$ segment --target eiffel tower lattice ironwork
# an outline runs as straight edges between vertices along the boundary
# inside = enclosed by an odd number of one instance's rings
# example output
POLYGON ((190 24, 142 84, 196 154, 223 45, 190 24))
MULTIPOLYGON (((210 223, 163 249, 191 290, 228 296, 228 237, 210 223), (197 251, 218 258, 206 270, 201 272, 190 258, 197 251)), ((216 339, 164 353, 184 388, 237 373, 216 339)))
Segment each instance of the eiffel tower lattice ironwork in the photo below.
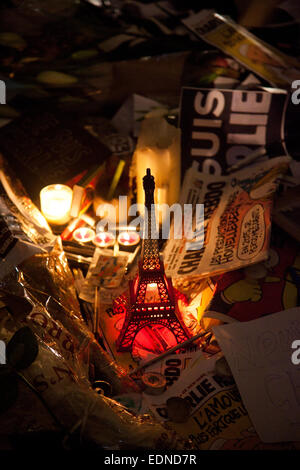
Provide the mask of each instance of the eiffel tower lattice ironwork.
POLYGON ((155 224, 154 197, 155 182, 150 170, 148 168, 146 175, 143 179, 143 185, 145 193, 145 204, 147 221, 141 256, 139 263, 138 273, 135 279, 129 282, 129 296, 128 303, 124 295, 114 301, 114 310, 116 314, 125 309, 126 313, 124 323, 122 329, 116 342, 117 351, 132 351, 133 342, 138 332, 146 326, 157 324, 164 326, 172 332, 178 344, 188 339, 190 335, 184 324, 181 320, 171 279, 166 277, 163 263, 159 255, 158 239, 152 239, 152 231, 155 224))

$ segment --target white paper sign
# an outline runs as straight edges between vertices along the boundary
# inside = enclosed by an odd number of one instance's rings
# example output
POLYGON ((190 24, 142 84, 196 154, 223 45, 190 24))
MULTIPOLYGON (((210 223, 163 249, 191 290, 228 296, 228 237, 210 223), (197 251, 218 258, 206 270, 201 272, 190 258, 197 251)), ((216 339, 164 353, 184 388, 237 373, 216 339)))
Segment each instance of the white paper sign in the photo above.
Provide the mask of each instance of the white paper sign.
POLYGON ((300 340, 300 306, 248 322, 236 323, 214 327, 213 330, 233 373, 244 403, 252 421, 262 441, 267 442, 300 441, 300 365, 293 365, 291 358, 294 351, 291 346, 294 340, 300 340))

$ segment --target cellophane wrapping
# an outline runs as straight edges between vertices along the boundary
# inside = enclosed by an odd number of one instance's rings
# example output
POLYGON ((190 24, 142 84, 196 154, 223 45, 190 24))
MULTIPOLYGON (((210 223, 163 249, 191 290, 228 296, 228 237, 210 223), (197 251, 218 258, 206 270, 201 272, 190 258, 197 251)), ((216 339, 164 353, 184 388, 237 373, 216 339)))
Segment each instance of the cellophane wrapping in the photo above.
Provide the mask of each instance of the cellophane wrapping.
MULTIPOLYGON (((0 313, 0 339, 8 343, 12 336, 23 326, 29 326, 38 341, 38 355, 32 364, 21 372, 24 379, 20 384, 18 398, 13 406, 0 415, 0 425, 7 435, 32 431, 53 430, 63 431, 64 441, 68 442, 71 434, 76 432, 82 441, 91 443, 100 448, 154 448, 183 448, 186 444, 180 441, 174 434, 148 416, 135 416, 115 400, 99 394, 93 389, 89 379, 89 371, 96 368, 98 376, 110 383, 113 395, 137 390, 137 386, 116 363, 112 361, 88 329, 82 317, 74 286, 74 280, 61 245, 59 237, 54 237, 47 225, 38 210, 26 196, 20 184, 11 184, 15 180, 2 159, 1 169, 9 186, 9 198, 3 187, 0 196, 1 207, 5 203, 6 223, 8 210, 12 212, 18 228, 13 234, 14 246, 18 245, 19 239, 25 235, 26 255, 17 257, 15 266, 1 276, 0 283, 1 308, 0 313), (32 388, 26 386, 26 380, 32 388)), ((14 255, 19 255, 22 250, 22 244, 18 252, 14 255)), ((2 264, 7 260, 2 255, 2 264)), ((4 216, 0 213, 1 223, 4 216)))

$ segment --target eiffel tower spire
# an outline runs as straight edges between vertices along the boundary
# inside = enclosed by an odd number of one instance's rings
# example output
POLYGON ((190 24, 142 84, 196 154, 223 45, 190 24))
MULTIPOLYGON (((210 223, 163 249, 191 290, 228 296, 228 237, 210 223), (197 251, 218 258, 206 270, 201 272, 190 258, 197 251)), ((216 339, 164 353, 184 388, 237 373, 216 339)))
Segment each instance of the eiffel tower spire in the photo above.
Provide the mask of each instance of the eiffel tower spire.
POLYGON ((119 313, 125 309, 126 313, 124 323, 116 344, 118 351, 131 351, 134 340, 138 332, 146 326, 150 326, 154 324, 159 324, 169 329, 174 335, 178 343, 185 341, 190 336, 185 326, 178 317, 179 313, 171 279, 166 277, 163 263, 159 255, 158 240, 153 238, 153 227, 155 227, 154 193, 155 185, 154 179, 149 168, 143 180, 143 184, 145 193, 145 202, 147 222, 146 231, 147 237, 143 239, 142 251, 138 274, 134 280, 129 282, 130 295, 129 304, 125 301, 123 296, 115 300, 113 307, 115 313, 119 313))
POLYGON ((155 185, 154 178, 151 174, 151 171, 148 167, 146 174, 143 179, 143 185, 145 193, 145 215, 145 223, 144 232, 146 236, 143 240, 141 256, 142 260, 141 266, 144 271, 158 271, 161 267, 159 253, 158 240, 152 238, 153 229, 156 230, 155 210, 154 201, 154 193, 155 185))

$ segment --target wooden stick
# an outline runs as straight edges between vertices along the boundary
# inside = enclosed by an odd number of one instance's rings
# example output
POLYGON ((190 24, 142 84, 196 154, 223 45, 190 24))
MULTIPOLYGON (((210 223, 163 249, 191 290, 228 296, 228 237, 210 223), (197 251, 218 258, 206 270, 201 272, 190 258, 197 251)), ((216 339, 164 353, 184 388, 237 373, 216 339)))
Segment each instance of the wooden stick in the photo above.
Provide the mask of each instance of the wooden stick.
POLYGON ((135 374, 139 371, 150 366, 151 365, 161 360, 165 357, 181 348, 186 346, 192 343, 198 339, 208 334, 208 332, 206 331, 200 333, 173 347, 169 349, 160 355, 139 366, 129 373, 130 376, 135 374))
POLYGON ((98 289, 96 286, 95 293, 95 300, 94 311, 93 328, 93 333, 95 334, 97 333, 98 321, 98 289))

